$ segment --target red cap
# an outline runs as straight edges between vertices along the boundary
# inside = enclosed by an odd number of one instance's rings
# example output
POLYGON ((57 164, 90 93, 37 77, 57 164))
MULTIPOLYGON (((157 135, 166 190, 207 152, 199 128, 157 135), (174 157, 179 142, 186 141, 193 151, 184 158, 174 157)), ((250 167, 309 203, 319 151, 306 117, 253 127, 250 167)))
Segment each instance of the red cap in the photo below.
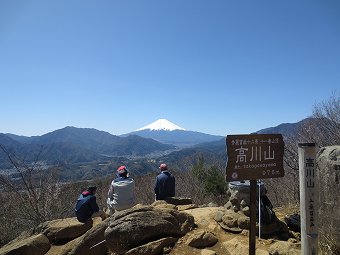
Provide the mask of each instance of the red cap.
POLYGON ((167 170, 167 165, 164 163, 160 164, 160 168, 159 166, 160 170, 164 171, 162 170, 167 170))
POLYGON ((121 166, 117 169, 117 173, 120 174, 128 173, 127 172, 127 170, 125 166, 121 166))

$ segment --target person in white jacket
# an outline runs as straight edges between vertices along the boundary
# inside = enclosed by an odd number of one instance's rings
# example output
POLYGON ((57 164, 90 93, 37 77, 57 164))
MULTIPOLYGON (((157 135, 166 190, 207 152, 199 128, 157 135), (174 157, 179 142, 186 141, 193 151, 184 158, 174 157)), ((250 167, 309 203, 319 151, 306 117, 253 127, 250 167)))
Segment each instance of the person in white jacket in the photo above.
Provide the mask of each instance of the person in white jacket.
POLYGON ((109 210, 109 215, 112 215, 115 211, 119 211, 127 209, 135 205, 135 195, 134 190, 135 184, 133 179, 128 176, 128 172, 126 166, 120 166, 117 171, 118 178, 114 179, 111 183, 108 193, 107 205, 109 210))

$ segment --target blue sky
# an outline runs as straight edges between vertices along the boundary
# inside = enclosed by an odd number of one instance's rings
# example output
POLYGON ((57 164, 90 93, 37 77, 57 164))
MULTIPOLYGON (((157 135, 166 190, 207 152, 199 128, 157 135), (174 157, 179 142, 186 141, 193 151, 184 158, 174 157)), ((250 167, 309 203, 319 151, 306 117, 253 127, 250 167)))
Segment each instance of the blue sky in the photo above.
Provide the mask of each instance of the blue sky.
POLYGON ((311 115, 313 106, 331 96, 332 92, 340 89, 340 2, 335 0, 316 1, 276 0, 259 1, 181 0, 129 1, 58 0, 53 1, 3 0, 0 4, 0 133, 12 133, 20 135, 41 135, 66 126, 94 128, 118 135, 138 129, 162 117, 186 129, 217 135, 244 134, 288 122, 293 123, 311 115))

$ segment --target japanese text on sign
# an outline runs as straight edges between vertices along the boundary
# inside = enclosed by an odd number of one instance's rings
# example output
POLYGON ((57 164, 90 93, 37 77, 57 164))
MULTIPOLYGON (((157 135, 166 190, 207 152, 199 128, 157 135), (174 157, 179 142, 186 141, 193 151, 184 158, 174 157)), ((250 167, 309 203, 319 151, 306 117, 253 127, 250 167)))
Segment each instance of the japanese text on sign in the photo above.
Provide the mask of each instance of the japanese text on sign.
POLYGON ((233 135, 227 137, 228 164, 227 167, 227 179, 234 180, 242 180, 249 175, 253 179, 256 175, 259 179, 277 177, 283 176, 283 142, 282 135, 277 134, 261 135, 233 135), (245 171, 251 171, 250 173, 246 173, 245 171))
MULTIPOLYGON (((307 190, 308 188, 314 190, 315 182, 315 174, 314 159, 312 158, 306 158, 305 160, 306 180, 306 186, 307 190)), ((314 222, 315 208, 314 203, 315 199, 315 195, 314 192, 308 193, 309 195, 309 197, 307 201, 308 203, 308 211, 309 217, 309 221, 308 223, 310 228, 312 228, 315 226, 314 222)))

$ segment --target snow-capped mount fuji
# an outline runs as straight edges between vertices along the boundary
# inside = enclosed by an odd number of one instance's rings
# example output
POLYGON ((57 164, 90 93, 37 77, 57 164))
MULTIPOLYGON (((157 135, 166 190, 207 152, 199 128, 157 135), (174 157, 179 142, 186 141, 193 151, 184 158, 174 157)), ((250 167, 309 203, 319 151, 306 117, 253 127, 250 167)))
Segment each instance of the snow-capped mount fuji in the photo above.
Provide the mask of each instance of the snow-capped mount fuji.
POLYGON ((158 131, 162 130, 167 131, 180 130, 184 130, 186 129, 182 128, 175 124, 165 119, 158 119, 158 120, 144 127, 138 129, 135 131, 147 130, 154 131, 158 131))
POLYGON ((190 131, 183 128, 165 119, 159 119, 154 122, 144 127, 138 129, 130 133, 121 136, 137 135, 146 138, 151 138, 159 142, 167 144, 171 144, 180 147, 188 147, 193 146, 197 144, 208 142, 216 141, 221 139, 224 137, 220 136, 212 135, 194 131, 190 131))

